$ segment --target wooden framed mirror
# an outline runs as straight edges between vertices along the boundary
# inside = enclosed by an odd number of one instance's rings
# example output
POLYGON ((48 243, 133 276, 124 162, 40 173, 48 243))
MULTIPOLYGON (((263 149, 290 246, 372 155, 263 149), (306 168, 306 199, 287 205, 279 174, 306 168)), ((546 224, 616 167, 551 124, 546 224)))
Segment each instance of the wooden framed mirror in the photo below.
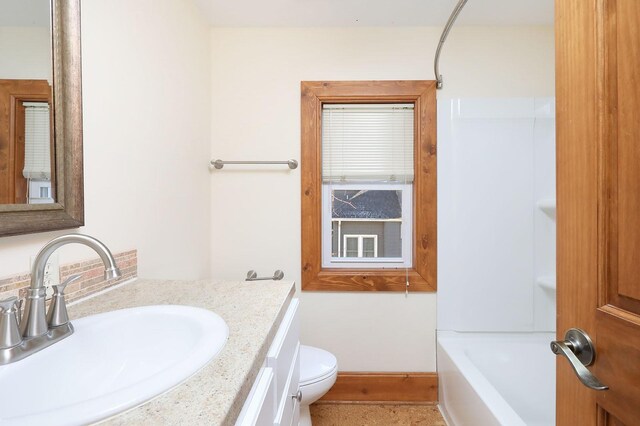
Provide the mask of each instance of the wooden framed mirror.
POLYGON ((24 62, 26 68, 33 66, 34 60, 25 60, 26 50, 14 47, 21 42, 34 44, 30 35, 34 27, 49 19, 50 66, 48 79, 34 79, 28 72, 0 68, 0 102, 0 236, 23 234, 80 227, 84 224, 82 116, 80 20, 80 0, 42 0, 34 2, 12 1, 3 1, 3 17, 0 21, 0 31, 5 31, 5 41, 11 35, 15 36, 15 43, 5 43, 4 49, 12 48, 20 54, 16 61, 6 60, 4 66, 24 62), (49 109, 44 115, 49 133, 39 145, 28 144, 37 131, 29 128, 23 132, 24 121, 38 120, 32 110, 47 105, 49 109), (23 151, 37 151, 39 147, 48 148, 49 152, 47 171, 38 171, 38 179, 34 179, 34 173, 26 163, 30 163, 29 157, 26 153, 24 163, 20 162, 23 151), (46 185, 34 186, 32 181, 48 183, 48 191, 46 185), (52 83, 46 91, 46 80, 52 83), (30 191, 34 194, 25 195, 23 191, 30 191), (15 24, 9 19, 15 19, 15 24))

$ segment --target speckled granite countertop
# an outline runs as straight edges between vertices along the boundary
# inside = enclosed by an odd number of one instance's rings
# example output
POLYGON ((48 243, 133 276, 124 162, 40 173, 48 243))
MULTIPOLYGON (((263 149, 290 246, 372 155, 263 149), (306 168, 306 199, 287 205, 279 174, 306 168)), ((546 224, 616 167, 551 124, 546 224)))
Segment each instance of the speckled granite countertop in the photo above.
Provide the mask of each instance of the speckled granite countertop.
POLYGON ((69 307, 69 315, 72 320, 89 315, 130 307, 165 304, 189 305, 213 310, 225 320, 229 328, 229 339, 220 354, 195 375, 166 393, 138 407, 106 420, 100 424, 116 425, 147 424, 185 425, 205 424, 210 425, 228 425, 234 423, 241 410, 264 359, 288 304, 295 291, 294 283, 289 281, 234 282, 209 280, 199 281, 175 281, 137 280, 69 307))

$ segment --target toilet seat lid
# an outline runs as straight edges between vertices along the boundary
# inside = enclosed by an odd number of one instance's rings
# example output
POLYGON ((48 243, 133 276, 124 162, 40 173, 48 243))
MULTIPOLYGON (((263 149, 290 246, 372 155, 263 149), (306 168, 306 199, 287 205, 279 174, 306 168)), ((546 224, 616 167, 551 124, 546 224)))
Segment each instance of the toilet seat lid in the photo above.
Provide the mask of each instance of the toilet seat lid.
POLYGON ((337 369, 337 360, 335 356, 329 352, 319 348, 304 345, 300 345, 300 384, 311 383, 319 381, 333 374, 337 369))

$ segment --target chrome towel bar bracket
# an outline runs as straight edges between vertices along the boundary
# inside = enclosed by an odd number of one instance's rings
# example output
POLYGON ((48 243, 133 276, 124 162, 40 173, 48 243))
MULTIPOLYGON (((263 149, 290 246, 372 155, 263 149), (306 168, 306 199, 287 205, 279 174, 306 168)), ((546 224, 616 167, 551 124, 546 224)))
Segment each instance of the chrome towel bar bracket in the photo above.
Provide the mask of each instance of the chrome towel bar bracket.
POLYGON ((284 164, 288 166, 292 170, 298 168, 298 163, 296 160, 292 159, 284 161, 226 161, 219 159, 211 160, 210 163, 215 169, 222 169, 226 164, 235 165, 267 165, 284 164))
POLYGON ((277 270, 275 271, 273 276, 271 277, 258 277, 256 271, 252 270, 250 270, 247 274, 245 281, 249 281, 270 280, 281 280, 284 278, 284 274, 282 270, 277 270))

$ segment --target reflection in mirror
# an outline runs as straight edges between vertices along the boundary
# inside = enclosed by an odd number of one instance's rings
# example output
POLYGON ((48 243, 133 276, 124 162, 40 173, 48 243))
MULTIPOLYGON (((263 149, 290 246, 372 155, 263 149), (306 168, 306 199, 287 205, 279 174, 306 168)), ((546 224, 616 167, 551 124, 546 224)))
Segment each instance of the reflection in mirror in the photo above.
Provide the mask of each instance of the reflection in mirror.
POLYGON ((49 0, 0 0, 0 204, 45 204, 55 202, 55 165, 53 129, 52 92, 51 9, 49 0))

